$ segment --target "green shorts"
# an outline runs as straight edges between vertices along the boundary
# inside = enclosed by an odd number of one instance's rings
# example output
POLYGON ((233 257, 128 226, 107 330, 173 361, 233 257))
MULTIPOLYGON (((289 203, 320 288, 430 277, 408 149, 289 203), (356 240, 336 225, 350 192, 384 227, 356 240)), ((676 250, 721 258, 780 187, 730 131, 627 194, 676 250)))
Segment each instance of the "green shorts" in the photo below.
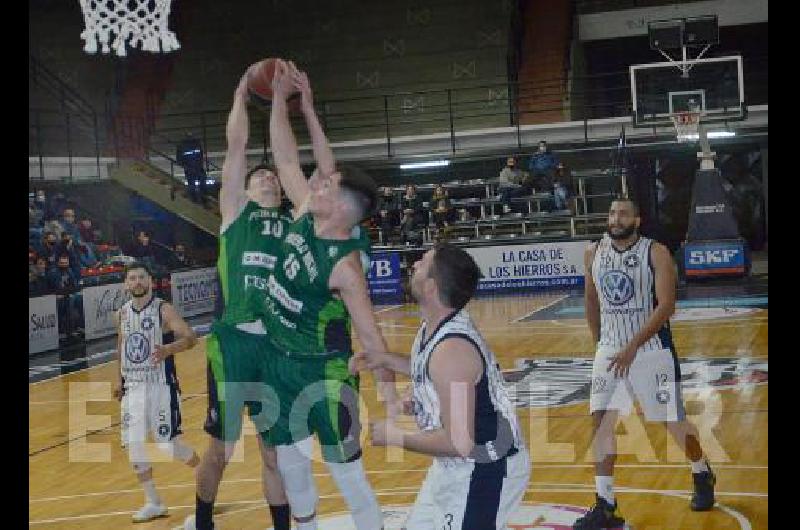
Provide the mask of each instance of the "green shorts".
POLYGON ((278 418, 278 399, 270 389, 267 360, 275 354, 266 336, 244 332, 232 325, 214 321, 206 343, 208 399, 208 410, 204 430, 216 439, 224 441, 237 441, 241 433, 243 408, 247 407, 249 415, 266 444, 270 442, 269 430, 278 418))
POLYGON ((274 389, 280 400, 280 415, 270 430, 271 445, 283 445, 297 442, 315 433, 321 445, 323 458, 329 462, 351 462, 361 457, 359 409, 359 379, 348 372, 348 356, 323 357, 303 356, 289 356, 279 354, 269 357, 270 375, 274 389))

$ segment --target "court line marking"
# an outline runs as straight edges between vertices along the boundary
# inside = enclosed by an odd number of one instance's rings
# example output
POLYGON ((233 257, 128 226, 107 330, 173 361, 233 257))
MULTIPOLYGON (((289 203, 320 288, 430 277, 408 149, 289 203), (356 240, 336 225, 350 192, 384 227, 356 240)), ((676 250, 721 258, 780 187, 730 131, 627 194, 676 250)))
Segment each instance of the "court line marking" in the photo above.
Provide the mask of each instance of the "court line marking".
MULTIPOLYGON (((107 496, 125 493, 141 494, 141 488, 102 491, 60 496, 29 499, 29 503, 58 501, 89 497, 107 496)), ((617 464, 615 468, 631 469, 648 468, 662 468, 666 469, 675 468, 689 468, 688 464, 617 464)), ((531 470, 548 469, 594 468, 594 464, 535 464, 531 470)), ((364 470, 369 475, 394 474, 403 474, 417 472, 427 472, 427 468, 410 469, 364 470)), ((714 464, 714 469, 733 469, 768 470, 767 465, 714 464)), ((222 480, 221 484, 236 484, 252 482, 260 482, 261 478, 242 478, 238 479, 222 480)), ((159 486, 159 489, 181 489, 195 486, 195 482, 159 486)), ((316 478, 329 477, 330 473, 312 473, 316 478)), ((530 482, 533 484, 545 485, 549 483, 530 482)))
MULTIPOLYGON (((528 487, 525 493, 590 493, 595 491, 595 486, 586 484, 542 483, 530 482, 540 487, 528 487)), ((101 513, 96 513, 37 520, 30 520, 29 525, 54 523, 123 515, 132 515, 136 510, 101 513)), ((661 490, 618 486, 614 489, 619 493, 660 494, 684 498, 688 498, 692 492, 687 490, 661 490)), ((215 506, 253 505, 248 508, 232 512, 225 512, 215 515, 216 519, 250 509, 256 509, 267 505, 262 497, 256 500, 242 500, 216 503, 215 506)), ((405 495, 418 493, 420 486, 406 486, 402 487, 393 487, 391 491, 383 490, 374 490, 376 496, 382 496, 405 495)), ((768 498, 768 493, 738 492, 715 492, 715 495, 724 496, 743 497, 768 498)), ((170 510, 194 509, 195 504, 188 505, 170 506, 170 510)), ((319 499, 325 499, 342 498, 338 493, 319 495, 319 499)), ((736 518, 732 512, 725 509, 724 505, 717 502, 716 506, 736 518)), ((749 528, 749 522, 745 518, 743 528, 749 528)), ((427 471, 426 468, 419 471, 427 471)), ((331 514, 319 514, 327 516, 331 514)), ((741 524, 742 520, 737 519, 741 524)))
POLYGON ((514 320, 511 322, 516 323, 522 321, 531 316, 537 313, 537 312, 545 310, 554 305, 572 296, 571 294, 565 294, 545 305, 533 310, 525 315, 514 320))
POLYGON ((376 314, 386 312, 404 307, 407 304, 400 304, 398 305, 394 305, 382 308, 373 312, 376 314))

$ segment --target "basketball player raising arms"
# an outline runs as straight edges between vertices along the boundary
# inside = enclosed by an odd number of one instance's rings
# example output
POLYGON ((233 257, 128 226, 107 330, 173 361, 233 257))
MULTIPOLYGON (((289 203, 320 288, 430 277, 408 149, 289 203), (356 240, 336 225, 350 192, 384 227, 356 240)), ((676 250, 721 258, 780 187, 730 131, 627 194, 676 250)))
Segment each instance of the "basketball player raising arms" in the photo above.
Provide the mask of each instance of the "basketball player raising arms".
POLYGON ((595 459, 596 503, 585 516, 577 520, 573 528, 579 530, 614 528, 622 526, 625 521, 619 514, 613 487, 613 473, 616 456, 616 442, 614 430, 619 414, 630 414, 634 398, 639 401, 647 421, 662 422, 691 462, 694 484, 691 508, 697 512, 713 508, 715 476, 711 470, 700 446, 696 428, 686 420, 681 394, 680 369, 668 322, 675 309, 676 291, 676 269, 667 247, 637 233, 641 222, 638 206, 629 198, 613 200, 608 216, 608 231, 600 241, 589 246, 585 254, 585 308, 590 331, 597 348, 593 365, 590 407, 593 418, 593 450, 595 459))
POLYGON ((125 267, 125 286, 132 296, 114 315, 118 330, 117 355, 120 371, 120 381, 113 394, 121 401, 121 434, 123 446, 128 448, 130 461, 146 495, 146 504, 133 515, 133 522, 143 522, 167 515, 167 510, 155 488, 152 470, 145 448, 148 431, 162 450, 193 468, 200 462, 197 454, 180 440, 181 422, 179 387, 173 355, 190 348, 196 343, 196 335, 171 304, 153 295, 151 274, 145 264, 133 262, 125 267))

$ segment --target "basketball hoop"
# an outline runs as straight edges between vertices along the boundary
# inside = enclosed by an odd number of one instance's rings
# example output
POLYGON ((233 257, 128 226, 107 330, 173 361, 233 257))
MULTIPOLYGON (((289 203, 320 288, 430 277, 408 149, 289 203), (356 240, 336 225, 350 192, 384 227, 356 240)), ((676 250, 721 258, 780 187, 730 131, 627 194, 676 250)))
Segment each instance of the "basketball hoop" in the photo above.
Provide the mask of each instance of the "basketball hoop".
POLYGON ((80 36, 85 42, 84 51, 90 54, 97 53, 97 41, 102 45, 102 53, 107 54, 112 47, 116 55, 122 57, 126 56, 126 44, 132 48, 140 48, 144 51, 158 53, 162 51, 165 53, 179 49, 180 45, 174 33, 168 29, 168 20, 170 12, 171 0, 79 0, 84 17, 85 29, 80 36))
POLYGON ((676 128, 678 141, 694 141, 699 140, 699 134, 698 129, 702 112, 698 111, 685 111, 683 112, 677 112, 669 117, 676 128))

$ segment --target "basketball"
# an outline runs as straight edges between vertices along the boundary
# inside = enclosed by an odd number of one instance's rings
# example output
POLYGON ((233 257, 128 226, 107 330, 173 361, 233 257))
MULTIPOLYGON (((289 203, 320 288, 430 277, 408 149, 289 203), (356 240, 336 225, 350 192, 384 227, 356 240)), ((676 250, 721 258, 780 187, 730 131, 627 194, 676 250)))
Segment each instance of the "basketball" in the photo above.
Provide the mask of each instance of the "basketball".
POLYGON ((248 84, 247 83, 249 92, 267 101, 271 101, 273 95, 271 84, 274 75, 277 58, 267 58, 258 62, 249 75, 248 84))

